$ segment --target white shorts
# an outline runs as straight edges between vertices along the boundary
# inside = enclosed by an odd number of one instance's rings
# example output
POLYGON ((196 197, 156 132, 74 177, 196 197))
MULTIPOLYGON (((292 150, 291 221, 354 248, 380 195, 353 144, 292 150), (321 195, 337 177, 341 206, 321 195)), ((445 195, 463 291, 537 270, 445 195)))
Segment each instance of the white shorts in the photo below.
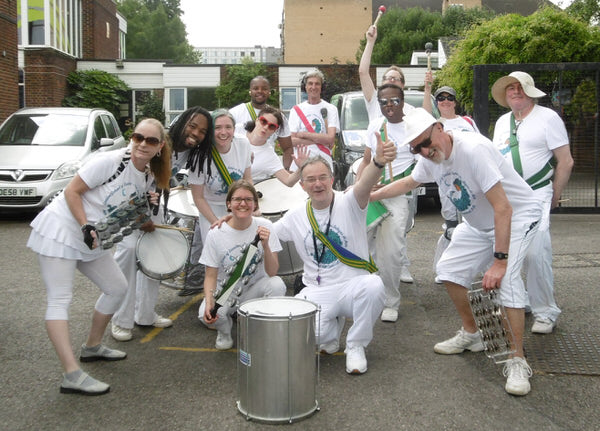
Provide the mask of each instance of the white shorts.
MULTIPOLYGON (((442 255, 437 265, 437 274, 439 278, 469 288, 477 275, 486 271, 493 264, 494 240, 495 242, 494 230, 484 232, 476 229, 464 222, 458 225, 454 231, 451 242, 442 255)), ((521 275, 522 264, 530 243, 539 226, 539 221, 513 218, 511 225, 511 238, 508 252, 509 256, 506 273, 502 280, 499 291, 502 304, 507 307, 514 308, 524 308, 527 301, 527 295, 521 275)))

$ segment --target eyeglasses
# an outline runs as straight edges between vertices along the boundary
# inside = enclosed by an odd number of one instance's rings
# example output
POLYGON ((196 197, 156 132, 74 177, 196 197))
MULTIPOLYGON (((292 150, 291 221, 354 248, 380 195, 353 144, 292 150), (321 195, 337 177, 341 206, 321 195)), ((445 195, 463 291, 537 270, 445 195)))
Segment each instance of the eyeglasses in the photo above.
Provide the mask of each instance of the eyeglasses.
POLYGON ((420 143, 414 147, 410 147, 410 152, 413 154, 420 154, 423 148, 428 148, 432 143, 431 139, 432 133, 435 125, 436 124, 432 125, 429 137, 425 139, 420 143))
POLYGON ((131 140, 137 144, 141 144, 144 140, 148 144, 154 146, 156 146, 160 144, 160 139, 155 137, 146 137, 140 133, 134 132, 131 136, 131 140))
POLYGON ((403 78, 399 77, 396 77, 392 76, 388 77, 384 76, 382 80, 388 82, 404 82, 403 78))
POLYGON ((452 102, 456 100, 456 97, 450 94, 446 96, 442 95, 438 95, 436 98, 437 101, 440 102, 447 100, 451 102, 452 102))
POLYGON ((268 126, 268 129, 274 131, 278 129, 279 125, 274 123, 269 122, 265 117, 262 116, 258 118, 259 121, 262 126, 268 126))
POLYGON ((254 197, 233 197, 232 196, 231 201, 237 204, 240 204, 242 201, 249 205, 255 201, 254 197))
POLYGON ((331 179, 331 175, 322 175, 318 177, 309 177, 302 179, 302 182, 308 184, 313 184, 319 181, 322 183, 324 183, 331 179))
POLYGON ((402 99, 398 97, 393 97, 395 98, 385 99, 378 99, 378 102, 382 107, 388 105, 389 102, 391 102, 393 106, 398 106, 402 103, 402 99))

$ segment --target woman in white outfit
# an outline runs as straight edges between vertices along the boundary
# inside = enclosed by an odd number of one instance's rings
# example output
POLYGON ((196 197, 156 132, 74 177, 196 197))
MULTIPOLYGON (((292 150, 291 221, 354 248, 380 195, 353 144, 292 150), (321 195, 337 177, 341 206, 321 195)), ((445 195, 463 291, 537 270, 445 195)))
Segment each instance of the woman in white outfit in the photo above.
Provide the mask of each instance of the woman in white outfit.
MULTIPOLYGON (((65 372, 60 388, 61 393, 82 393, 88 395, 99 395, 109 391, 109 385, 93 378, 81 370, 71 346, 68 324, 68 312, 72 298, 75 269, 79 270, 100 288, 102 293, 95 306, 90 332, 86 342, 81 348, 80 361, 85 362, 101 360, 113 361, 125 359, 126 353, 101 345, 103 334, 114 312, 119 308, 127 289, 127 281, 109 249, 104 249, 100 244, 98 232, 94 224, 105 219, 118 208, 135 200, 145 199, 155 177, 158 186, 167 187, 170 174, 170 149, 165 144, 165 133, 161 123, 153 119, 147 119, 138 124, 132 137, 130 146, 126 149, 99 154, 83 166, 60 195, 31 222, 32 232, 26 245, 37 253, 41 272, 47 292, 46 329, 65 372)), ((157 204, 157 196, 153 195, 152 201, 157 204)))

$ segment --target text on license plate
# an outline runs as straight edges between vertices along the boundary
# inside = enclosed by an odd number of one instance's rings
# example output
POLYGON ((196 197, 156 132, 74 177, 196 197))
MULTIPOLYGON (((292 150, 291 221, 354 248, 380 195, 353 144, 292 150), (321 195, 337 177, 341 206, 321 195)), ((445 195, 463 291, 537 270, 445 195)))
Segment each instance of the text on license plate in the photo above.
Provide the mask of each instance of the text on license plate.
POLYGON ((36 188, 0 188, 0 196, 4 196, 21 197, 35 196, 36 194, 36 188))

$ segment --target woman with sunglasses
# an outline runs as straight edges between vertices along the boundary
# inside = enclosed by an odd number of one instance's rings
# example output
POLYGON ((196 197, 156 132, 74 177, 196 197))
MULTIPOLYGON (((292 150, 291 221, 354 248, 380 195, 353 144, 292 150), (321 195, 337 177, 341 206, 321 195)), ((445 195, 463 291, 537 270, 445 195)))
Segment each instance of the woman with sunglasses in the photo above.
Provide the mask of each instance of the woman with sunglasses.
MULTIPOLYGON (((253 181, 257 182, 265 180, 274 176, 287 186, 292 187, 300 178, 300 172, 298 171, 291 173, 284 169, 281 159, 275 152, 272 145, 268 144, 268 140, 283 125, 283 117, 281 111, 273 107, 267 106, 260 111, 256 121, 246 123, 246 136, 251 144, 252 156, 252 166, 251 171, 253 181)), ((308 159, 309 153, 307 147, 300 144, 297 148, 297 155, 293 155, 292 157, 297 166, 301 166, 308 159)))
POLYGON ((283 249, 270 221, 261 217, 251 215, 258 209, 258 195, 252 184, 244 180, 238 180, 230 186, 226 199, 227 210, 232 216, 218 229, 213 229, 208 233, 200 261, 207 266, 204 286, 205 298, 199 309, 199 318, 205 325, 217 329, 216 350, 226 350, 232 348, 233 340, 231 336, 232 316, 237 310, 238 305, 250 299, 272 296, 285 296, 286 286, 282 279, 276 276, 279 266, 277 253, 283 249), (259 241, 257 245, 258 249, 250 263, 241 274, 240 281, 231 294, 227 304, 220 307, 214 316, 211 312, 215 306, 215 294, 218 286, 223 286, 237 266, 247 246, 258 237, 259 241))
MULTIPOLYGON (((109 391, 109 385, 93 378, 81 369, 72 349, 68 325, 70 304, 72 300, 75 269, 79 270, 100 288, 102 293, 95 306, 91 327, 86 343, 82 346, 79 359, 83 362, 103 360, 112 361, 126 359, 126 353, 106 347, 101 343, 106 328, 114 312, 119 308, 127 289, 127 280, 114 258, 110 250, 102 248, 95 224, 105 219, 120 207, 140 198, 145 199, 153 181, 160 187, 167 187, 170 175, 170 147, 166 143, 165 132, 160 122, 154 119, 146 119, 138 124, 132 136, 130 146, 122 150, 100 153, 87 162, 78 172, 60 195, 55 198, 31 223, 32 230, 27 246, 37 253, 42 277, 47 290, 46 329, 64 370, 63 378, 60 388, 60 393, 80 393, 88 395, 100 395, 109 391)), ((157 197, 154 193, 152 200, 157 204, 157 197)))
POLYGON ((251 170, 251 152, 249 143, 246 137, 234 134, 235 126, 235 121, 232 115, 226 109, 219 109, 211 113, 213 121, 214 137, 211 148, 202 148, 207 155, 202 162, 190 169, 188 179, 195 205, 201 215, 198 220, 203 245, 211 225, 221 217, 227 214, 226 197, 229 186, 232 182, 243 178, 252 183, 251 170))

